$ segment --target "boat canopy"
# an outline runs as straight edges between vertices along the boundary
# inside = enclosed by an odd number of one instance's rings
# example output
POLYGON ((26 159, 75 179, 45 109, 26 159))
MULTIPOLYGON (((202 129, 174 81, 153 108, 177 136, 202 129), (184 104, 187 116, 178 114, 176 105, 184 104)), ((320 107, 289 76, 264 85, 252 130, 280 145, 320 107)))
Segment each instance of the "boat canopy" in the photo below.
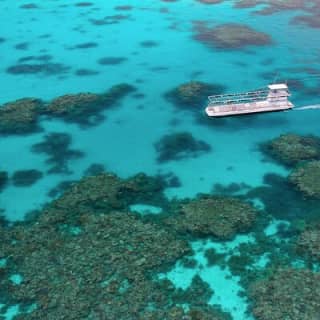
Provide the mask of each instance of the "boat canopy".
POLYGON ((271 90, 288 90, 288 86, 284 83, 280 83, 278 84, 274 84, 268 85, 268 88, 271 90))

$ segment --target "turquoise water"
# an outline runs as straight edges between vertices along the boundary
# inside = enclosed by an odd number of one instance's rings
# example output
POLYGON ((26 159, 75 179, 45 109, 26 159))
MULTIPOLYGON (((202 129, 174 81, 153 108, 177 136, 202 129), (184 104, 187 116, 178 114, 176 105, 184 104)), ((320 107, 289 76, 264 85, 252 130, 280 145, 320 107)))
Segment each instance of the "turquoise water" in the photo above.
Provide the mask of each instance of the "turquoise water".
MULTIPOLYGON (((306 106, 320 103, 319 78, 313 75, 320 73, 319 29, 300 23, 292 23, 294 17, 305 14, 304 10, 283 10, 266 16, 253 13, 260 7, 239 9, 233 6, 239 1, 224 1, 211 5, 192 0, 168 1, 95 1, 91 3, 51 1, 18 2, 1 0, 0 7, 3 17, 0 21, 0 84, 0 104, 26 97, 39 98, 49 103, 54 98, 70 93, 89 92, 99 94, 120 83, 129 83, 137 90, 121 98, 114 108, 102 110, 104 119, 95 126, 84 127, 76 123, 68 123, 56 117, 41 116, 39 122, 42 130, 38 132, 2 135, 0 140, 1 160, 0 170, 8 173, 9 181, 1 192, 0 205, 4 216, 13 226, 26 218, 35 210, 41 210, 61 194, 47 194, 63 181, 79 181, 93 163, 125 180, 142 171, 151 176, 170 174, 176 176, 180 183, 166 187, 164 191, 167 201, 186 198, 194 198, 197 194, 214 192, 213 185, 246 184, 244 192, 265 185, 264 175, 273 173, 286 178, 291 169, 265 157, 258 145, 286 133, 320 135, 319 126, 320 114, 318 110, 294 111, 248 117, 207 121, 204 111, 205 104, 194 105, 193 110, 176 107, 164 94, 189 80, 224 85, 226 92, 239 92, 264 87, 274 80, 275 75, 281 79, 301 80, 306 88, 292 87, 291 101, 297 106, 306 106), (228 23, 244 24, 271 37, 272 43, 261 46, 249 45, 242 48, 220 48, 209 46, 195 39, 198 21, 213 27, 228 23), (187 131, 211 147, 206 153, 160 163, 155 145, 164 135, 187 131), (82 157, 71 158, 66 162, 70 172, 47 173, 51 166, 46 154, 32 152, 32 146, 44 141, 44 137, 51 133, 67 133, 72 139, 69 149, 82 151, 82 157), (43 174, 36 182, 27 186, 19 186, 12 181, 15 171, 37 169, 43 174), (18 73, 9 72, 15 65, 29 64, 29 71, 18 73), (110 58, 108 63, 98 63, 101 58, 110 58)), ((218 306, 235 320, 254 319, 245 286, 241 281, 241 275, 219 265, 208 266, 204 252, 210 247, 222 253, 227 264, 231 256, 240 255, 237 248, 243 243, 261 244, 257 239, 260 226, 230 240, 223 241, 212 237, 186 238, 193 253, 188 256, 198 262, 195 268, 185 267, 179 258, 153 276, 157 279, 169 279, 175 288, 187 289, 196 274, 215 292, 206 303, 218 306)), ((276 243, 279 231, 276 226, 281 222, 290 225, 292 217, 286 211, 274 217, 272 212, 260 211, 269 219, 265 226, 265 235, 276 243)), ((131 203, 130 211, 140 212, 139 217, 151 212, 151 222, 162 212, 160 203, 145 203, 138 201, 131 203)), ((8 292, 2 288, 3 304, 7 306, 2 313, 6 319, 11 319, 24 300, 10 301, 8 292)), ((271 258, 265 252, 254 256, 254 261, 248 270, 263 270, 271 258)), ((266 203, 258 197, 251 199, 258 210, 266 209, 266 203)), ((80 319, 109 319, 107 310, 103 316, 81 316, 80 319)), ((282 195, 274 191, 274 202, 282 195)), ((128 319, 144 319, 134 315, 128 315, 128 319)), ((15 272, 8 273, 12 276, 20 272, 17 264, 15 272)), ((291 260, 292 265, 306 262, 291 260)), ((27 302, 38 304, 35 298, 27 302)), ((56 313, 56 319, 62 319, 62 315, 56 313)), ((70 313, 65 319, 74 319, 70 313)))

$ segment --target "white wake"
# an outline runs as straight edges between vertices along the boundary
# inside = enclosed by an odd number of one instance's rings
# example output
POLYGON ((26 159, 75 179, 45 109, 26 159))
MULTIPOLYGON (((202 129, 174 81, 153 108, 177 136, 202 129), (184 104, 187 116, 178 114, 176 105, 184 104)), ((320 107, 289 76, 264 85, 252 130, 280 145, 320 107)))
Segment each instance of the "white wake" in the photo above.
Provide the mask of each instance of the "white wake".
POLYGON ((294 110, 300 111, 303 110, 318 109, 320 109, 320 104, 315 104, 317 105, 307 105, 309 106, 296 107, 291 110, 294 110))

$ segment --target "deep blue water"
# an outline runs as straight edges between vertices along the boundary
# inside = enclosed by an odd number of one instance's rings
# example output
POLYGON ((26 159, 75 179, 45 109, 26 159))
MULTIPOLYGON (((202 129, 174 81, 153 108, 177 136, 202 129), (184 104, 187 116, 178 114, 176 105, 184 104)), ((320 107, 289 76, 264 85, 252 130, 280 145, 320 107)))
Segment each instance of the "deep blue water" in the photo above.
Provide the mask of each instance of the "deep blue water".
MULTIPOLYGON (((316 110, 295 111, 208 122, 204 113, 204 104, 194 106, 192 111, 177 108, 165 97, 165 93, 179 85, 193 80, 222 85, 226 92, 239 92, 265 87, 276 78, 287 80, 301 80, 305 88, 293 86, 291 101, 297 106, 306 106, 320 103, 319 79, 316 75, 320 72, 319 30, 302 23, 292 22, 295 17, 306 13, 301 10, 283 10, 267 15, 253 13, 260 7, 239 9, 234 7, 235 0, 208 5, 195 0, 165 1, 144 1, 130 0, 126 2, 98 0, 84 5, 76 1, 34 1, 32 5, 25 1, 0 0, 0 60, 0 104, 26 97, 40 98, 48 102, 54 98, 69 93, 89 92, 102 93, 115 84, 126 83, 135 86, 137 91, 121 99, 116 107, 102 112, 105 118, 102 122, 89 128, 48 117, 41 117, 42 132, 2 135, 0 139, 1 171, 6 171, 10 179, 17 170, 37 169, 43 173, 43 177, 29 187, 16 186, 11 182, 1 191, 0 207, 8 221, 22 220, 29 211, 42 209, 44 205, 53 200, 47 193, 62 181, 79 181, 91 164, 102 164, 106 171, 114 173, 124 179, 141 172, 151 175, 172 173, 180 180, 180 186, 166 188, 165 193, 169 199, 175 198, 194 197, 199 193, 211 193, 214 184, 244 183, 250 188, 262 186, 264 174, 275 173, 286 178, 290 170, 275 161, 265 161, 264 156, 258 148, 259 144, 285 133, 320 135, 319 126, 320 112, 316 110), (198 25, 215 27, 226 23, 239 23, 270 36, 271 44, 223 48, 211 46, 196 39, 198 25), (50 166, 46 161, 46 155, 32 152, 31 146, 43 141, 45 135, 53 132, 66 133, 72 138, 71 149, 83 151, 83 157, 68 160, 69 173, 46 174, 50 166), (159 163, 155 145, 163 135, 186 131, 211 146, 211 151, 200 156, 159 163), (39 71, 14 73, 12 68, 23 64, 38 65, 39 71), (103 59, 109 58, 109 63, 102 63, 103 59)), ((179 262, 160 277, 166 277, 178 287, 187 288, 196 273, 216 292, 209 303, 218 304, 236 320, 252 319, 246 314, 247 299, 238 295, 240 278, 217 266, 206 267, 203 252, 207 247, 216 247, 218 251, 225 252, 241 243, 255 241, 253 234, 244 234, 224 243, 201 239, 191 241, 195 256, 201 267, 192 270, 181 266, 179 262)), ((256 199, 257 208, 264 207, 260 199, 256 199)), ((290 217, 282 217, 285 224, 290 222, 290 217)), ((271 237, 277 233, 270 231, 271 237)))

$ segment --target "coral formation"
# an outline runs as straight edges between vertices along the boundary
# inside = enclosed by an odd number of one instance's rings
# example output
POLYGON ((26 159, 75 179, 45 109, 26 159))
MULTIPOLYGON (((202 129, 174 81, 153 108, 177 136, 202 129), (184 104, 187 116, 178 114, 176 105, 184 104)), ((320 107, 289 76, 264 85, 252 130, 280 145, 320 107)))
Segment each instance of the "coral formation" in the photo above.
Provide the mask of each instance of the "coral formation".
POLYGON ((48 63, 28 64, 22 64, 18 63, 18 64, 11 66, 6 69, 6 72, 13 75, 30 74, 41 74, 45 76, 53 76, 66 73, 69 71, 70 67, 60 63, 56 63, 46 62, 48 63))
POLYGON ((204 153, 210 152, 211 146, 205 142, 201 140, 197 140, 193 137, 191 133, 187 132, 179 132, 174 134, 164 135, 156 144, 155 142, 155 147, 158 154, 157 160, 160 162, 165 162, 173 160, 178 160, 191 157, 194 158, 204 153))
POLYGON ((320 161, 311 161, 302 164, 296 167, 292 172, 289 177, 290 181, 305 195, 309 197, 320 199, 320 161))
POLYGON ((8 182, 8 173, 5 171, 0 171, 0 192, 5 188, 8 182))
POLYGON ((43 175, 41 171, 35 169, 31 169, 29 170, 21 170, 15 171, 12 177, 12 181, 14 186, 19 187, 23 187, 30 186, 37 182, 38 180, 42 178, 43 175))
POLYGON ((278 219, 290 219, 290 220, 299 218, 306 219, 311 219, 319 215, 320 205, 320 201, 316 199, 308 199, 308 202, 303 196, 303 194, 295 189, 287 178, 273 173, 265 174, 263 181, 264 185, 250 189, 244 197, 248 199, 258 199, 262 201, 266 212, 278 219))
POLYGON ((130 178, 123 180, 113 174, 107 173, 104 173, 94 176, 85 177, 78 182, 73 184, 60 198, 51 204, 57 210, 63 211, 68 210, 70 217, 73 213, 84 213, 89 211, 94 212, 107 212, 111 210, 127 210, 130 204, 135 203, 148 203, 152 200, 152 204, 158 204, 165 205, 166 201, 162 194, 163 186, 161 179, 150 177, 143 174, 138 174, 130 178))
POLYGON ((207 98, 211 94, 219 94, 223 92, 225 88, 221 85, 215 84, 209 84, 204 82, 196 81, 192 81, 190 82, 184 83, 171 90, 165 94, 165 97, 175 105, 176 107, 184 109, 190 109, 198 112, 200 106, 204 104, 207 98))
POLYGON ((312 135, 306 136, 302 136, 295 134, 288 133, 290 134, 284 134, 268 142, 261 145, 261 150, 268 155, 274 158, 280 162, 286 165, 292 166, 297 164, 298 162, 306 160, 313 160, 320 159, 320 138, 312 135))
POLYGON ((310 226, 300 234, 298 239, 297 242, 297 251, 301 254, 305 255, 311 262, 320 262, 320 225, 318 222, 318 224, 314 226, 310 226))
POLYGON ((48 170, 48 173, 65 173, 67 174, 71 172, 68 166, 68 161, 72 159, 76 159, 80 158, 84 156, 83 152, 76 150, 70 149, 70 145, 72 141, 71 136, 65 133, 51 133, 44 136, 43 142, 35 144, 30 148, 33 153, 42 153, 46 154, 49 158, 45 162, 53 166, 48 170))
POLYGON ((24 134, 34 132, 39 130, 38 123, 37 124, 38 117, 43 108, 43 104, 41 100, 33 98, 25 98, 11 102, 7 103, 0 107, 0 133, 9 134, 24 134))
POLYGON ((280 320, 289 319, 293 320, 310 319, 316 319, 320 311, 320 289, 319 285, 320 279, 320 274, 311 272, 310 270, 298 269, 279 269, 266 279, 257 282, 251 285, 250 290, 250 295, 253 300, 253 304, 252 311, 257 320, 280 320))
POLYGON ((103 117, 100 113, 105 109, 114 106, 118 101, 129 93, 135 90, 131 85, 125 84, 119 84, 110 88, 110 90, 105 93, 101 94, 88 93, 70 94, 64 95, 54 99, 51 102, 47 107, 45 113, 50 116, 59 117, 68 122, 73 122, 88 126, 91 125, 95 125, 101 121, 103 117))
MULTIPOLYGON (((147 273, 166 264, 170 264, 189 251, 187 243, 181 240, 177 240, 173 234, 150 223, 144 224, 132 215, 120 212, 96 215, 85 213, 79 216, 81 223, 76 226, 72 225, 65 225, 66 211, 57 213, 52 210, 47 215, 43 215, 34 223, 28 226, 24 225, 17 226, 6 232, 2 233, 1 250, 2 256, 8 257, 7 270, 14 273, 17 267, 24 281, 18 286, 14 285, 9 279, 2 281, 2 287, 9 291, 11 300, 26 305, 36 303, 37 307, 33 312, 24 314, 16 317, 22 319, 67 318, 72 319, 103 318, 114 319, 145 319, 144 314, 153 310, 164 310, 175 305, 167 297, 173 293, 169 283, 154 282, 147 278, 147 273)), ((157 317, 151 319, 161 319, 157 317)))
POLYGON ((84 172, 84 176, 94 176, 103 173, 105 170, 105 166, 102 164, 96 163, 92 163, 84 172))
POLYGON ((271 36, 253 29, 249 26, 243 24, 235 23, 228 23, 212 27, 208 26, 206 22, 195 22, 194 25, 194 39, 210 47, 222 49, 226 50, 227 49, 231 50, 247 48, 249 46, 264 46, 272 44, 271 36))
POLYGON ((219 196, 204 196, 183 204, 177 209, 179 214, 169 217, 165 222, 180 232, 190 234, 194 236, 213 236, 222 239, 230 239, 234 237, 236 233, 248 231, 253 224, 257 215, 257 211, 249 204, 235 198, 219 196))

